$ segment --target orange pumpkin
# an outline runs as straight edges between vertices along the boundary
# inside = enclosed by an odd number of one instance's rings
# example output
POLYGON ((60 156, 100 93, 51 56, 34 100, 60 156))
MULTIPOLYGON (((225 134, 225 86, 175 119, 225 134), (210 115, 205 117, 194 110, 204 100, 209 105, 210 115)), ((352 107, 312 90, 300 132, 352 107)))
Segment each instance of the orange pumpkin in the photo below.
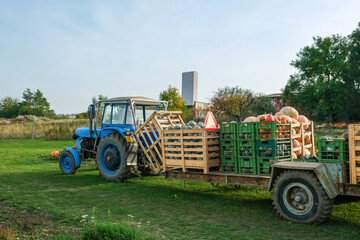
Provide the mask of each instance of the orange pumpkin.
POLYGON ((257 115, 257 120, 258 122, 262 122, 266 120, 266 116, 264 115, 259 115, 258 117, 257 115))
POLYGON ((249 116, 251 117, 247 117, 244 121, 245 122, 256 122, 257 120, 257 118, 253 116, 249 116))
POLYGON ((300 150, 293 152, 298 156, 300 156, 302 152, 302 149, 298 149, 300 150))
POLYGON ((56 157, 59 153, 59 151, 53 151, 52 153, 51 151, 51 155, 52 157, 56 157))
POLYGON ((299 115, 297 110, 294 108, 290 106, 285 106, 287 107, 283 107, 279 112, 280 114, 285 115, 286 115, 295 119, 297 119, 299 115))
MULTIPOLYGON (((308 123, 309 121, 307 117, 303 115, 299 115, 298 120, 297 118, 298 122, 303 123, 308 123)), ((304 128, 304 130, 308 129, 308 125, 305 125, 304 128)))

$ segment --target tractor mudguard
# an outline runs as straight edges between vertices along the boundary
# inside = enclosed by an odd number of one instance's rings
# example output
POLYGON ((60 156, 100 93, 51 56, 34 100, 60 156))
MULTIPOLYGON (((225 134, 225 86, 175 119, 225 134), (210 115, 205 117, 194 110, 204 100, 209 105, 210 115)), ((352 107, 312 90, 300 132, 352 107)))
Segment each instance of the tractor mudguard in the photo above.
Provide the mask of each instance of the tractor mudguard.
POLYGON ((65 149, 68 150, 73 156, 75 161, 75 165, 78 169, 80 166, 80 158, 78 154, 75 150, 75 149, 68 147, 65 149))
POLYGON ((342 187, 344 182, 344 178, 343 169, 341 164, 331 164, 315 162, 286 161, 283 162, 279 162, 272 165, 272 169, 270 181, 268 191, 272 190, 274 182, 281 172, 288 170, 297 170, 310 171, 314 172, 323 187, 329 198, 334 198, 342 192, 344 191, 342 187))

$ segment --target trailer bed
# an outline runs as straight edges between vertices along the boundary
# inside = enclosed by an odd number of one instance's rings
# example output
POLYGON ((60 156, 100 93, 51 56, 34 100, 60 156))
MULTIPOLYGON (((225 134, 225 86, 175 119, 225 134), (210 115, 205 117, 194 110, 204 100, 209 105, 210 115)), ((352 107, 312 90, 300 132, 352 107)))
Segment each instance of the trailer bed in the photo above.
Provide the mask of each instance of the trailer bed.
POLYGON ((227 173, 216 171, 207 173, 207 174, 200 172, 186 172, 178 171, 172 170, 174 171, 166 171, 165 174, 167 179, 180 180, 185 180, 201 182, 217 183, 226 184, 241 185, 265 190, 268 188, 268 184, 271 176, 263 175, 253 175, 243 174, 231 173, 227 173))

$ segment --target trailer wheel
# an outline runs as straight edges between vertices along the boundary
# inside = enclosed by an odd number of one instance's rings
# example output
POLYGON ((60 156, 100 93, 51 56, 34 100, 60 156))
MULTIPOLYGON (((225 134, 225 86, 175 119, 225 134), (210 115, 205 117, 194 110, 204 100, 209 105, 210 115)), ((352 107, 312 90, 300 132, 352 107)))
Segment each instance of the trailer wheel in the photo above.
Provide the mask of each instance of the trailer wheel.
POLYGON ((130 173, 130 169, 127 165, 126 156, 126 146, 123 138, 118 134, 110 134, 104 138, 99 145, 96 158, 97 167, 99 171, 99 175, 105 180, 115 182, 123 182, 128 178, 130 173))
POLYGON ((75 164, 75 161, 73 155, 69 152, 71 151, 65 150, 67 151, 62 152, 59 158, 59 166, 63 174, 68 175, 72 175, 76 173, 78 169, 75 164))
POLYGON ((318 224, 327 220, 332 212, 333 204, 333 199, 329 198, 319 181, 312 172, 302 171, 285 171, 279 175, 275 182, 272 197, 274 207, 276 210, 278 215, 285 219, 295 222, 302 223, 311 223, 318 224))

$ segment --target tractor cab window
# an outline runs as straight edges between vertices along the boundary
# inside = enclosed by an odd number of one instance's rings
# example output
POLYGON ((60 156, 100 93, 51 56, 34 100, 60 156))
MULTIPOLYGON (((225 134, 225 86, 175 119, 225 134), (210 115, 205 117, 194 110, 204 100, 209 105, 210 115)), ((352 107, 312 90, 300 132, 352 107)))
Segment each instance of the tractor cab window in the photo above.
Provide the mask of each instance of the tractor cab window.
POLYGON ((114 105, 113 107, 113 111, 112 124, 124 124, 125 120, 125 115, 126 105, 122 104, 123 105, 114 105))
POLYGON ((157 108, 157 106, 146 106, 145 109, 145 120, 147 120, 154 112, 155 111, 159 110, 157 108))
POLYGON ((136 106, 135 109, 136 124, 139 125, 141 125, 144 121, 144 113, 143 106, 136 106))
POLYGON ((110 124, 111 116, 111 107, 110 105, 106 105, 104 112, 103 117, 102 123, 105 124, 110 124))
POLYGON ((130 104, 128 104, 127 107, 126 119, 126 123, 124 124, 130 125, 134 125, 134 121, 132 109, 130 104))

